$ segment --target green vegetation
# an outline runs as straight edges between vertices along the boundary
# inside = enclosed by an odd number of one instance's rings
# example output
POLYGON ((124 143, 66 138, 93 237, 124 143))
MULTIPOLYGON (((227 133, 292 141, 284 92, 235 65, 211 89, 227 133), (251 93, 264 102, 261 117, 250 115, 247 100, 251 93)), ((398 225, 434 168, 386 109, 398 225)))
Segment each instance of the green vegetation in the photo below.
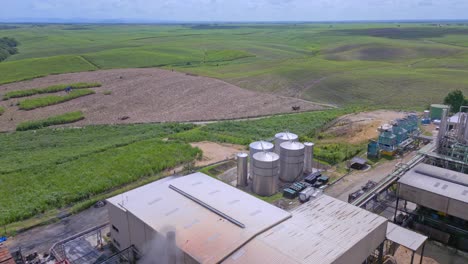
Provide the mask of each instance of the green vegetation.
MULTIPOLYGON (((243 145, 247 145, 253 141, 272 139, 276 133, 286 130, 290 130, 299 135, 301 141, 316 142, 315 153, 316 158, 329 164, 333 165, 353 157, 363 150, 367 146, 360 144, 351 144, 337 140, 332 143, 327 140, 321 141, 321 131, 327 123, 342 115, 363 110, 362 108, 346 108, 295 114, 290 115, 270 117, 256 120, 242 121, 229 121, 214 123, 203 126, 177 134, 171 135, 170 138, 191 142, 206 141, 224 142, 243 145)), ((211 175, 214 173, 207 173, 211 175)))
POLYGON ((0 115, 1 115, 5 112, 5 108, 0 106, 0 115))
POLYGON ((0 64, 0 84, 8 83, 41 77, 51 74, 88 71, 98 69, 80 56, 53 56, 55 57, 39 58, 35 58, 16 61, 5 61, 0 64))
POLYGON ((111 95, 112 93, 112 91, 104 91, 103 94, 106 95, 111 95))
POLYGON ((81 111, 77 111, 75 112, 71 112, 47 118, 47 119, 33 121, 29 121, 23 122, 18 125, 16 129, 18 131, 23 131, 27 130, 38 129, 54 125, 66 124, 76 122, 85 118, 82 112, 81 111))
POLYGON ((451 107, 451 111, 452 113, 456 113, 460 111, 460 107, 468 105, 468 98, 466 98, 461 90, 455 90, 451 92, 444 98, 444 104, 450 105, 451 107))
POLYGON ((6 59, 10 56, 17 53, 18 52, 16 47, 17 47, 19 43, 14 39, 13 38, 3 37, 4 38, 0 38, 0 62, 6 59))
POLYGON ((40 107, 44 107, 52 105, 61 103, 72 100, 76 98, 96 93, 92 90, 88 89, 83 89, 81 90, 75 90, 71 92, 64 96, 56 96, 56 95, 40 97, 36 98, 28 99, 23 100, 19 102, 19 108, 22 110, 30 110, 35 109, 40 107))
POLYGON ((421 109, 430 103, 442 102, 447 90, 461 90, 466 94, 468 90, 468 33, 466 26, 455 23, 441 27, 431 24, 403 23, 399 25, 391 24, 359 24, 341 23, 337 24, 295 24, 163 25, 49 25, 38 27, 31 25, 14 25, 7 33, 22 43, 19 52, 0 64, 0 84, 49 74, 115 68, 159 66, 184 72, 221 79, 247 89, 298 96, 303 99, 335 104, 343 106, 364 105, 384 107, 421 109))
POLYGON ((287 115, 282 115, 254 120, 242 121, 228 121, 209 124, 205 126, 200 127, 181 133, 173 135, 170 138, 182 140, 189 142, 194 142, 207 140, 212 141, 233 143, 234 144, 247 145, 253 141, 272 138, 277 133, 284 130, 290 130, 303 138, 306 137, 309 139, 315 137, 316 133, 327 123, 344 114, 358 111, 358 108, 348 109, 336 109, 324 111, 318 111, 295 114, 287 115))
POLYGON ((72 88, 73 89, 81 89, 88 88, 99 87, 102 85, 99 83, 75 83, 71 84, 63 84, 55 85, 43 88, 38 88, 23 90, 16 90, 10 91, 4 94, 3 97, 4 100, 9 100, 7 99, 14 98, 25 97, 37 94, 52 93, 63 91, 68 87, 72 88))
POLYGON ((0 203, 3 207, 0 211, 0 225, 17 221, 54 208, 60 208, 76 202, 86 200, 109 190, 151 175, 156 175, 166 169, 191 161, 200 156, 200 150, 187 144, 174 141, 166 142, 162 140, 167 135, 184 131, 193 128, 193 125, 179 124, 151 124, 147 125, 103 126, 94 126, 78 129, 43 129, 33 132, 29 131, 0 134, 0 149, 2 153, 8 151, 9 155, 0 155, 0 203))

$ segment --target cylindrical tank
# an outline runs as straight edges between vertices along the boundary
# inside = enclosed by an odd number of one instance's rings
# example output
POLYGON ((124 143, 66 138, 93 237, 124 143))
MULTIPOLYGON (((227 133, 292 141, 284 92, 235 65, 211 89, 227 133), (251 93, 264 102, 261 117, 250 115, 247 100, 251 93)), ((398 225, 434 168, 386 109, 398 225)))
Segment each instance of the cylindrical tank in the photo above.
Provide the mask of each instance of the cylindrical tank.
POLYGON ((313 157, 314 143, 309 142, 305 142, 304 145, 305 149, 304 154, 304 172, 307 173, 312 173, 313 164, 312 166, 313 157))
POLYGON ((304 167, 304 148, 305 148, 303 144, 299 142, 288 142, 290 141, 281 143, 280 148, 280 179, 285 182, 294 182, 298 177, 302 175, 304 167))
POLYGON ((298 135, 288 132, 280 132, 282 133, 277 133, 275 136, 275 153, 280 154, 280 147, 281 143, 288 141, 298 141, 298 135))
POLYGON ((255 153, 264 151, 269 152, 273 151, 274 147, 274 146, 272 143, 264 141, 255 141, 257 142, 252 142, 249 146, 249 156, 251 164, 249 171, 250 175, 251 178, 253 174, 252 169, 252 162, 253 156, 255 153))
POLYGON ((270 196, 276 193, 278 184, 279 162, 279 157, 276 153, 272 152, 258 152, 253 155, 252 163, 253 173, 253 180, 252 184, 253 192, 259 195, 264 196, 270 196))
POLYGON ((237 186, 242 187, 244 187, 248 185, 248 154, 246 153, 238 153, 237 156, 237 186))
POLYGON ((426 119, 428 119, 430 116, 430 110, 424 110, 423 118, 426 119))

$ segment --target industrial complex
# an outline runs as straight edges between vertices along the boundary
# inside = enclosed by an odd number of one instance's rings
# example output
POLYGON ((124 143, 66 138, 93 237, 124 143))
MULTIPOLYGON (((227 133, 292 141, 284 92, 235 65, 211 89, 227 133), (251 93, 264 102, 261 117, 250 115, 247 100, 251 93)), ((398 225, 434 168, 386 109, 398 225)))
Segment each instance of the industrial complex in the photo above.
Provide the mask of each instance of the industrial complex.
MULTIPOLYGON (((169 176, 140 187, 107 199, 108 223, 73 236, 54 245, 50 252, 56 263, 309 263, 359 264, 364 263, 423 263, 427 240, 435 241, 458 252, 468 252, 468 120, 468 114, 462 112, 449 116, 447 106, 435 105, 421 116, 411 114, 379 127, 379 137, 368 144, 367 159, 374 160, 384 156, 393 157, 408 156, 410 161, 398 163, 394 170, 377 182, 370 181, 360 189, 349 195, 347 202, 328 195, 328 188, 340 180, 327 177, 327 172, 313 166, 315 143, 299 141, 299 136, 289 131, 278 133, 270 139, 252 142, 249 146, 249 151, 236 154, 236 177, 234 181, 225 182, 200 172, 169 176), (438 134, 433 136, 423 135, 420 127, 425 125, 438 125, 438 134), (288 206, 280 206, 261 200, 280 194, 288 206), (395 256, 399 246, 412 253, 404 262, 399 262, 395 256), (103 259, 101 252, 105 243, 112 246, 114 252, 103 259)), ((348 162, 349 170, 362 170, 370 167, 365 157, 355 157, 348 162)))

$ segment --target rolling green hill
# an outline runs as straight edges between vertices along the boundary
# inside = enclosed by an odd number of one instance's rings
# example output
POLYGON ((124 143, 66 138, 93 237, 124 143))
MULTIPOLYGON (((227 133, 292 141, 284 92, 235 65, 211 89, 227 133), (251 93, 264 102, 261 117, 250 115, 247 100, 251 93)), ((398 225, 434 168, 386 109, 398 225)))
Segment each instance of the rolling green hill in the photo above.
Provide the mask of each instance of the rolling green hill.
POLYGON ((144 67, 162 67, 221 79, 244 88, 298 97, 308 100, 345 105, 363 104, 399 108, 422 108, 433 102, 440 102, 448 90, 459 89, 468 93, 468 26, 463 24, 445 25, 441 27, 429 24, 342 24, 276 24, 163 25, 17 25, 14 29, 0 30, 0 37, 13 37, 22 44, 17 48, 19 52, 0 64, 0 84, 51 74, 113 68, 144 67))

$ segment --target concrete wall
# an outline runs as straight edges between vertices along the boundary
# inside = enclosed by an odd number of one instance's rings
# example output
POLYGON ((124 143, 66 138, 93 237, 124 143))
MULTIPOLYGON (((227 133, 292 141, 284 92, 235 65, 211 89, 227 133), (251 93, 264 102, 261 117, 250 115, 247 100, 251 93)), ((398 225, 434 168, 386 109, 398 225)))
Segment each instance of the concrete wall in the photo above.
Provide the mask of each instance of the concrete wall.
POLYGON ((108 203, 108 209, 109 221, 111 226, 110 231, 113 244, 116 248, 122 250, 129 247, 131 245, 130 240, 129 228, 128 224, 126 211, 119 207, 112 204, 113 203, 108 203))

